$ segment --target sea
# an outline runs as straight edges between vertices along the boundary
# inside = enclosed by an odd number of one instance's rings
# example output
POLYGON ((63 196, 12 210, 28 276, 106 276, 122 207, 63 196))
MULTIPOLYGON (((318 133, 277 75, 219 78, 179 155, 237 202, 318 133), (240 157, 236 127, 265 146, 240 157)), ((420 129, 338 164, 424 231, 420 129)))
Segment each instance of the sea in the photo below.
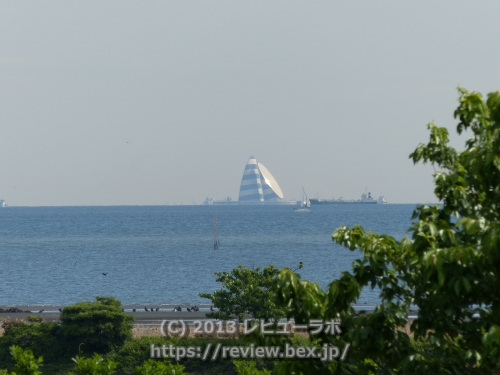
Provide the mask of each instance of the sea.
MULTIPOLYGON (((408 232, 416 204, 334 204, 312 206, 309 212, 296 212, 290 205, 269 205, 113 206, 43 207, 0 207, 0 306, 63 306, 82 301, 94 301, 96 296, 113 296, 125 305, 178 305, 210 304, 209 300, 199 297, 199 293, 222 289, 213 272, 230 271, 239 265, 252 268, 268 266, 296 268, 302 260, 303 268, 297 271, 303 279, 316 282, 326 289, 329 283, 351 269, 351 263, 362 255, 359 251, 351 251, 333 242, 332 234, 337 227, 358 224, 377 233, 389 234, 399 240, 408 232), (220 245, 214 249, 215 231, 220 245)), ((366 288, 358 303, 377 303, 377 291, 366 288)))

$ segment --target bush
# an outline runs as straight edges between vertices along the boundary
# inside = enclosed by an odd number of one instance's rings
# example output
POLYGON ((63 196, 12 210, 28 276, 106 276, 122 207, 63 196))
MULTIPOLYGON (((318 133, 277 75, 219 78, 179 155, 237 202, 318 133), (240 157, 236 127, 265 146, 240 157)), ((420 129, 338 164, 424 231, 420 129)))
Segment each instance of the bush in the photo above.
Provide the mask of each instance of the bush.
MULTIPOLYGON (((15 375, 42 375, 39 369, 42 365, 43 359, 42 357, 36 358, 31 350, 27 349, 23 349, 16 345, 14 345, 9 348, 10 354, 15 362, 12 374, 15 375)), ((7 370, 0 370, 0 375, 8 375, 7 370)))
POLYGON ((124 344, 126 340, 132 337, 132 320, 134 319, 122 311, 121 302, 112 297, 96 297, 96 301, 92 302, 81 302, 64 308, 61 313, 62 331, 63 335, 67 338, 68 342, 74 349, 77 348, 80 354, 84 352, 89 353, 97 352, 103 354, 108 352, 112 349, 120 346, 124 344))
POLYGON ((13 362, 9 348, 16 345, 24 349, 31 350, 36 356, 44 358, 45 363, 61 363, 67 360, 74 354, 69 351, 62 335, 61 328, 58 324, 53 322, 29 323, 22 321, 15 320, 3 322, 4 334, 0 338, 0 363, 6 366, 12 366, 13 362))
POLYGON ((91 357, 87 358, 79 356, 76 356, 76 358, 72 358, 72 360, 75 364, 75 372, 70 372, 70 375, 113 375, 117 366, 116 362, 109 360, 104 360, 103 357, 96 353, 91 357))
POLYGON ((184 370, 184 366, 179 364, 166 363, 155 360, 147 360, 143 365, 136 368, 136 375, 170 375, 168 374, 177 375, 188 375, 184 370))
MULTIPOLYGON (((108 358, 119 363, 116 372, 122 375, 134 374, 137 367, 143 365, 146 361, 150 360, 150 353, 151 343, 160 348, 163 345, 172 345, 177 347, 200 346, 202 352, 209 343, 213 348, 221 341, 223 345, 234 346, 244 345, 241 339, 224 338, 199 337, 191 338, 165 337, 155 336, 128 340, 123 346, 114 350, 107 355, 108 358)), ((190 359, 184 358, 178 362, 184 366, 186 371, 190 373, 202 374, 235 374, 235 367, 231 360, 219 358, 215 361, 203 360, 195 358, 190 359)), ((168 362, 175 364, 175 361, 170 360, 154 359, 157 363, 168 362)))

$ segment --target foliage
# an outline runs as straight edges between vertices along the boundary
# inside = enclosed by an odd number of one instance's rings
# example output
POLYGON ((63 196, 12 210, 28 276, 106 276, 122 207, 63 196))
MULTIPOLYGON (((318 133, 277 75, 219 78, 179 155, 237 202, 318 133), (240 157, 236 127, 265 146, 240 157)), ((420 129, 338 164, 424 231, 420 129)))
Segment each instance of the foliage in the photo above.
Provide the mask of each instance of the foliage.
MULTIPOLYGON (((31 350, 27 349, 23 349, 16 345, 10 346, 10 353, 13 358, 15 362, 13 369, 12 375, 40 375, 41 373, 39 369, 42 365, 43 359, 42 357, 36 358, 31 350)), ((8 375, 7 370, 0 370, 0 375, 8 375)))
MULTIPOLYGON (((235 374, 234 365, 230 358, 221 358, 220 357, 215 360, 204 360, 197 358, 184 359, 180 362, 184 365, 187 372, 197 374, 211 374, 215 375, 222 374, 235 374)), ((189 346, 200 347, 202 354, 209 344, 213 350, 219 344, 226 346, 237 346, 242 345, 242 340, 235 338, 196 337, 186 338, 176 337, 172 337, 167 341, 168 343, 178 347, 185 347, 189 346)))
MULTIPOLYGON (((319 361, 307 357, 299 359, 292 354, 287 354, 291 356, 273 360, 251 360, 267 369, 272 369, 272 374, 328 374, 332 373, 336 366, 336 362, 319 361)), ((316 354, 320 354, 323 349, 316 341, 311 342, 310 337, 302 334, 293 333, 276 335, 263 334, 262 330, 257 329, 248 335, 242 337, 246 345, 253 344, 256 346, 279 348, 281 353, 287 353, 290 348, 308 348, 312 350, 313 346, 316 350, 316 354)))
POLYGON ((107 357, 118 363, 117 372, 121 374, 130 373, 138 366, 142 364, 150 358, 150 345, 153 344, 159 346, 164 339, 163 337, 150 337, 145 336, 127 340, 122 346, 115 348, 107 354, 107 357))
POLYGON ((212 294, 206 293, 199 293, 201 297, 210 299, 218 311, 207 313, 208 317, 224 320, 238 318, 241 323, 246 317, 250 316, 256 319, 277 319, 281 317, 285 314, 284 310, 276 305, 273 296, 272 287, 275 279, 280 271, 272 265, 267 266, 261 270, 260 267, 250 269, 240 265, 230 272, 215 272, 217 282, 221 282, 224 289, 216 291, 212 294))
MULTIPOLYGON (((91 357, 78 356, 67 360, 67 364, 61 364, 50 369, 44 366, 44 374, 97 375, 119 374, 123 375, 130 374, 142 375, 167 374, 176 374, 180 375, 188 373, 203 374, 237 374, 237 368, 230 358, 219 358, 214 361, 210 360, 206 361, 197 358, 183 359, 178 363, 174 363, 171 359, 150 359, 150 347, 152 343, 158 347, 171 344, 176 347, 199 346, 203 352, 208 344, 213 348, 219 343, 228 346, 240 346, 246 343, 240 338, 223 338, 203 337, 187 338, 154 336, 128 340, 126 344, 103 357, 99 354, 95 354, 91 357)), ((16 355, 15 362, 16 368, 20 368, 20 363, 27 368, 34 368, 41 363, 41 358, 36 360, 30 350, 18 348, 20 355, 16 355)), ((241 365, 245 372, 256 370, 256 374, 270 373, 269 370, 257 370, 257 367, 267 369, 274 367, 273 361, 267 360, 256 360, 251 363, 241 365)), ((0 370, 1 375, 26 373, 22 372, 9 373, 5 370, 0 370)), ((37 374, 41 374, 38 370, 37 374)))
MULTIPOLYGON (((39 345, 43 345, 46 340, 48 344, 41 350, 54 360, 50 363, 44 359, 43 373, 48 375, 79 374, 101 374, 114 373, 124 375, 131 375, 141 371, 146 373, 154 371, 164 374, 164 368, 162 360, 153 360, 154 366, 149 365, 151 344, 161 347, 163 345, 172 345, 178 347, 186 347, 191 346, 200 347, 202 353, 209 344, 213 350, 218 344, 237 347, 247 345, 246 336, 238 337, 209 337, 205 336, 195 337, 172 337, 154 336, 128 339, 122 346, 116 347, 104 356, 98 355, 88 358, 82 356, 69 355, 70 351, 64 351, 67 341, 67 337, 61 334, 61 327, 54 323, 41 323, 31 324, 19 320, 15 321, 5 321, 2 325, 5 329, 4 336, 0 336, 3 348, 7 342, 24 344, 23 351, 28 351, 32 346, 40 351, 39 345)), ((178 374, 184 371, 189 373, 204 374, 236 374, 237 370, 231 358, 222 358, 218 357, 215 361, 209 360, 204 361, 200 358, 183 358, 178 363, 164 364, 178 374)), ((271 370, 275 367, 275 361, 268 359, 257 359, 251 362, 256 364, 255 368, 271 370)), ((7 366, 12 371, 15 363, 11 358, 8 363, 1 357, 0 366, 7 366)), ((300 346, 306 343, 296 341, 293 345, 300 346)), ((11 374, 6 370, 0 370, 0 374, 11 374)), ((36 358, 32 354, 31 358, 36 358)))
POLYGON ((232 362, 236 365, 235 366, 238 374, 241 375, 270 375, 272 372, 269 370, 264 369, 260 370, 256 368, 255 362, 251 361, 246 361, 236 360, 232 362))
MULTIPOLYGON (((129 340, 121 347, 115 349, 105 356, 119 363, 116 369, 117 373, 122 374, 134 374, 136 367, 141 366, 150 359, 150 348, 152 343, 157 347, 164 345, 172 345, 178 347, 184 347, 191 346, 200 347, 202 354, 208 344, 214 349, 218 343, 228 346, 240 346, 245 343, 239 338, 192 337, 187 338, 154 336, 148 337, 145 336, 140 338, 136 338, 129 340)), ((178 362, 183 365, 186 372, 198 374, 235 374, 234 369, 234 365, 230 359, 220 358, 214 361, 210 360, 203 361, 201 358, 184 358, 178 362)))
POLYGON ((142 366, 138 366, 136 369, 136 375, 188 375, 184 370, 184 366, 180 364, 167 363, 152 359, 145 362, 142 366))
POLYGON ((69 369, 71 357, 80 352, 105 352, 116 346, 122 344, 128 338, 132 336, 131 330, 132 326, 131 319, 128 315, 122 312, 120 303, 113 298, 103 297, 97 297, 97 301, 92 303, 85 302, 64 308, 61 317, 62 323, 44 322, 39 319, 29 319, 30 323, 19 320, 3 321, 4 334, 0 338, 0 363, 11 368, 14 363, 7 349, 13 345, 17 345, 25 349, 29 349, 37 356, 44 356, 45 371, 50 371, 54 369, 69 369))
POLYGON ((18 375, 37 375, 41 374, 39 369, 42 365, 43 357, 35 358, 31 350, 24 350, 18 346, 13 345, 10 349, 11 354, 16 363, 13 368, 13 374, 18 375))
POLYGON ((37 356, 42 356, 45 363, 53 363, 63 361, 70 358, 71 354, 69 354, 67 346, 61 332, 61 328, 57 323, 51 322, 29 323, 19 320, 5 320, 2 324, 4 332, 0 339, 0 363, 7 365, 12 365, 13 363, 9 348, 14 345, 31 350, 37 356))
POLYGON ((77 356, 71 360, 75 363, 75 372, 70 372, 70 375, 111 375, 115 374, 115 370, 117 363, 110 360, 106 360, 100 355, 96 353, 91 357, 87 357, 89 358, 77 356))
MULTIPOLYGON (((313 319, 330 320, 341 319, 342 335, 331 335, 322 331, 310 338, 315 345, 334 345, 343 350, 348 344, 352 348, 344 360, 337 359, 337 368, 325 369, 323 373, 403 373, 486 374, 500 372, 500 96, 498 92, 489 94, 486 100, 479 94, 459 88, 459 105, 454 115, 459 121, 456 132, 472 131, 471 137, 465 141, 465 150, 460 152, 448 145, 448 131, 429 123, 430 137, 428 144, 420 144, 410 156, 414 162, 432 163, 434 167, 435 195, 444 203, 434 206, 418 206, 413 214, 410 239, 406 237, 399 241, 389 236, 366 231, 360 226, 337 228, 333 234, 333 240, 351 250, 360 249, 364 257, 353 262, 352 272, 345 272, 324 291, 316 284, 301 279, 299 275, 287 269, 281 271, 276 284, 277 300, 288 308, 288 315, 300 323, 306 323, 313 319), (358 299, 364 286, 380 291, 380 303, 372 313, 358 312, 351 307, 358 299), (411 326, 411 337, 402 329, 407 323, 408 310, 416 305, 420 313, 411 326)), ((286 371, 310 373, 312 366, 319 366, 319 361, 305 369, 300 361, 291 364, 286 371)))
MULTIPOLYGON (((55 366, 44 366, 44 374, 61 375, 65 374, 76 375, 90 374, 95 375, 118 374, 122 375, 163 374, 225 374, 229 375, 244 374, 287 374, 292 372, 287 370, 294 361, 288 360, 282 360, 281 372, 275 371, 277 361, 265 358, 239 361, 233 361, 229 358, 220 358, 204 361, 200 358, 182 359, 176 364, 172 359, 150 359, 150 352, 151 343, 158 347, 170 344, 177 347, 186 347, 191 346, 200 347, 203 353, 207 345, 211 346, 212 350, 219 344, 230 347, 239 347, 248 346, 247 336, 235 338, 196 337, 190 338, 153 336, 149 337, 144 337, 137 339, 130 339, 122 346, 105 355, 95 354, 91 357, 77 356, 55 366)), ((304 337, 293 334, 289 336, 260 336, 273 339, 273 343, 267 342, 268 345, 282 345, 286 342, 290 343, 293 347, 308 346, 308 339, 304 337)), ((19 349, 19 353, 27 353, 16 357, 16 363, 21 360, 30 365, 41 363, 41 359, 36 360, 28 349, 19 349)), ((11 373, 0 369, 0 375, 20 374, 20 372, 11 373)), ((307 360, 303 360, 304 368, 309 369, 307 360)), ((322 371, 315 371, 316 374, 322 371)), ((321 368, 317 366, 313 368, 321 368)), ((41 374, 38 370, 37 374, 41 374)))
POLYGON ((30 315, 31 316, 27 316, 29 317, 27 318, 29 322, 34 323, 39 323, 43 322, 43 321, 42 317, 38 316, 30 315))
POLYGON ((82 352, 92 353, 95 352, 103 354, 109 351, 114 347, 123 345, 124 342, 131 337, 132 321, 134 319, 122 311, 121 303, 113 297, 100 297, 98 296, 94 302, 80 302, 70 306, 65 307, 62 311, 60 319, 63 333, 70 341, 72 346, 82 352))

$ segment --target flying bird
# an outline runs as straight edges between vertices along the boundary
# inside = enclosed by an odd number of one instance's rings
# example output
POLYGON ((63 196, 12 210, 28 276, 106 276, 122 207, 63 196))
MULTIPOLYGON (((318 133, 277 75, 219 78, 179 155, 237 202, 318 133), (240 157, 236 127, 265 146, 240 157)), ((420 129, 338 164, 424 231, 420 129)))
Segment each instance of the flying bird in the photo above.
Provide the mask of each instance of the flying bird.
POLYGON ((109 273, 107 272, 106 272, 101 273, 105 276, 109 273))

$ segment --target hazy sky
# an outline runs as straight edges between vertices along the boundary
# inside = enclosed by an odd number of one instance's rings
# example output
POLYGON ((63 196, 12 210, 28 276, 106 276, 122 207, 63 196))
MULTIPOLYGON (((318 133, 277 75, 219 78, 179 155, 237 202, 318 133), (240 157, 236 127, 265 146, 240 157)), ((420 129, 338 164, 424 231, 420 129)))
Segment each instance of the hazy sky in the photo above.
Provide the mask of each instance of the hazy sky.
MULTIPOLYGON (((0 15, 0 196, 10 205, 93 205, 201 203, 207 197, 237 199, 243 169, 251 154, 264 164, 278 181, 287 199, 300 198, 302 185, 309 196, 357 198, 367 189, 375 196, 383 194, 392 203, 434 201, 431 166, 414 165, 408 156, 420 142, 428 142, 427 122, 433 121, 455 133, 453 112, 457 104, 457 85, 484 93, 500 90, 500 2, 494 1, 236 1, 2 1, 0 15)), ((464 139, 453 136, 454 145, 462 149, 464 139)))

